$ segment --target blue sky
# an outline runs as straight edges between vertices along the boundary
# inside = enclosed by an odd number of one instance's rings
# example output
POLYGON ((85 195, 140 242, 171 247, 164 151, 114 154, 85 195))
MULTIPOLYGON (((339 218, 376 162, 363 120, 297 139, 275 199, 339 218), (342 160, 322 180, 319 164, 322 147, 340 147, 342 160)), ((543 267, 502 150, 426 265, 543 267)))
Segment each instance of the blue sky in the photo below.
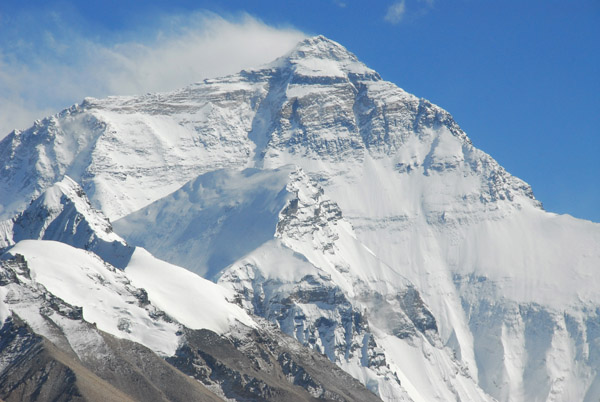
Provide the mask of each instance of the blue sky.
POLYGON ((84 2, 3 0, 0 5, 0 138, 13 128, 26 128, 34 120, 56 112, 86 97, 141 93, 173 89, 209 76, 221 75, 266 62, 284 52, 304 35, 322 34, 344 45, 385 79, 450 111, 475 145, 493 156, 510 172, 528 182, 547 210, 600 222, 600 2, 596 0, 529 0, 525 1, 457 0, 351 1, 347 0, 229 1, 88 1, 84 2))

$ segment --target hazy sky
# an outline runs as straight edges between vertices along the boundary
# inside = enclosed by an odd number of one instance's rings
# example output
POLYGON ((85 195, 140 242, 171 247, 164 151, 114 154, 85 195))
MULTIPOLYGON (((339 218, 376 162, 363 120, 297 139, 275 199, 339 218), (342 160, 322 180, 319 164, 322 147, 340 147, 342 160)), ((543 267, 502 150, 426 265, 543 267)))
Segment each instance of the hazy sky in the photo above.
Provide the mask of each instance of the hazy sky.
POLYGON ((387 80, 448 110, 477 146, 497 159, 508 171, 531 184, 535 194, 548 210, 600 222, 600 0, 554 0, 445 0, 363 1, 337 0, 239 1, 196 0, 182 1, 26 1, 2 0, 0 4, 0 139, 14 128, 26 128, 36 119, 54 113, 89 96, 100 97, 115 94, 132 94, 175 89, 206 77, 227 74, 272 60, 286 51, 304 36, 322 34, 342 44, 387 80))

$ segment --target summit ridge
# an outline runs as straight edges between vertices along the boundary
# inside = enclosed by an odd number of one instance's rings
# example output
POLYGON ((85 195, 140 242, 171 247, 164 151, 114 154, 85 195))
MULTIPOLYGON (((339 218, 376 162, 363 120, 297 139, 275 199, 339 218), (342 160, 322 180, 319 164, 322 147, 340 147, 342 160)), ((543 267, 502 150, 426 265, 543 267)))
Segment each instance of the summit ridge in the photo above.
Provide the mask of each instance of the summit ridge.
POLYGON ((360 62, 356 56, 341 45, 321 35, 307 38, 299 43, 296 47, 287 54, 267 65, 267 67, 274 68, 293 68, 296 74, 308 77, 316 77, 320 76, 339 77, 346 75, 365 77, 375 80, 381 79, 377 73, 360 62))

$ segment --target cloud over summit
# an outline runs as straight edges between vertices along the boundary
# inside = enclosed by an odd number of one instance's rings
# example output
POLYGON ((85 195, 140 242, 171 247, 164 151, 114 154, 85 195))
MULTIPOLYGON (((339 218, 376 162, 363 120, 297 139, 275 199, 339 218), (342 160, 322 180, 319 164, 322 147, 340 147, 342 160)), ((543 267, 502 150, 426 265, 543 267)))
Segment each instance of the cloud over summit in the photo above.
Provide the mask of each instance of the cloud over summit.
POLYGON ((21 129, 29 127, 34 120, 56 112, 88 96, 129 95, 149 92, 173 90, 208 77, 220 76, 269 62, 289 50, 306 35, 292 28, 272 27, 248 15, 229 19, 208 13, 195 13, 191 15, 161 17, 154 27, 145 27, 123 34, 119 40, 87 36, 76 29, 64 28, 70 21, 60 21, 61 15, 55 15, 50 23, 10 46, 7 40, 0 42, 0 108, 3 112, 0 121, 0 139, 16 128, 21 129))

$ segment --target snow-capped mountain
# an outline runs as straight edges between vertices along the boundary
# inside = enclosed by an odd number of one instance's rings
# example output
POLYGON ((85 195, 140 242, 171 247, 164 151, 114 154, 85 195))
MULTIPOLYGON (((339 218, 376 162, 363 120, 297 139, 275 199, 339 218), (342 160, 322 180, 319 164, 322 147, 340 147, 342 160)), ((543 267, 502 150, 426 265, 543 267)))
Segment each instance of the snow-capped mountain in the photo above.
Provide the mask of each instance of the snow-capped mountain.
MULTIPOLYGON (((197 329, 214 322, 188 323, 202 306, 191 307, 184 295, 196 288, 213 289, 230 317, 247 317, 246 328, 264 318, 308 347, 319 351, 386 400, 596 400, 600 397, 598 309, 600 305, 600 284, 595 271, 600 267, 600 225, 543 211, 528 185, 504 170, 492 157, 477 149, 446 111, 385 81, 340 45, 321 36, 304 40, 293 51, 268 65, 219 79, 211 79, 174 92, 133 97, 90 98, 21 132, 13 132, 0 143, 0 214, 0 242, 12 252, 25 244, 18 239, 51 239, 91 250, 110 264, 110 252, 103 256, 96 244, 116 244, 123 251, 140 245, 167 264, 138 248, 117 264, 133 285, 147 290, 151 304, 189 328, 197 329), (128 244, 96 222, 83 213, 92 207, 59 200, 77 186, 78 182, 94 207, 113 221, 115 229, 128 244), (63 220, 60 214, 75 207, 82 219, 63 220), (170 264, 182 266, 218 283, 211 283, 170 264), (96 233, 96 239, 74 222, 81 220, 96 233), (56 222, 58 233, 83 233, 58 239, 51 222, 56 222), (159 274, 168 267, 179 274, 159 274)), ((233 329, 228 320, 221 326, 208 328, 222 335, 233 329)))

